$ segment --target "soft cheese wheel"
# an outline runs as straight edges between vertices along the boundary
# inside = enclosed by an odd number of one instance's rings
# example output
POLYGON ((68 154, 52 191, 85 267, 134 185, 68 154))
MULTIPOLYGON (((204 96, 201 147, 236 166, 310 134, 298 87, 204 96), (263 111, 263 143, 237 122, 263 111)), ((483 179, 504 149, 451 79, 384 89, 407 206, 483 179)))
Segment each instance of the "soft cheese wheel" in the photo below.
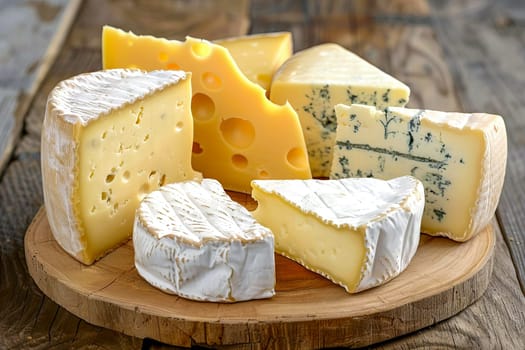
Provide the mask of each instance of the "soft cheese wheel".
POLYGON ((421 180, 425 187, 426 203, 422 226, 422 231, 432 235, 442 235, 458 241, 465 241, 471 238, 489 223, 497 207, 504 180, 507 155, 507 141, 504 121, 500 116, 480 113, 451 113, 394 107, 381 110, 366 105, 337 105, 336 110, 338 123, 331 178, 358 177, 375 177, 385 179, 411 174, 421 180))
POLYGON ((293 53, 293 49, 292 36, 290 32, 275 32, 273 33, 267 33, 255 34, 216 40, 213 42, 228 49, 237 64, 246 77, 266 90, 269 91, 271 81, 274 74, 277 70, 293 53))
POLYGON ((270 90, 270 99, 275 102, 281 104, 287 101, 293 106, 299 117, 304 133, 312 173, 313 177, 328 177, 332 159, 332 147, 335 139, 336 119, 334 106, 339 103, 358 103, 376 106, 381 109, 391 106, 403 106, 408 102, 410 91, 406 85, 344 48, 336 44, 330 43, 315 46, 298 52, 285 62, 275 74, 273 78, 270 90))
POLYGON ((388 181, 364 178, 333 180, 257 180, 252 182, 253 189, 252 196, 259 204, 253 215, 260 223, 271 229, 275 237, 275 251, 301 264, 308 269, 324 276, 343 287, 351 294, 383 284, 401 273, 406 268, 416 252, 420 236, 420 227, 424 204, 424 191, 420 181, 410 176, 405 176, 388 181))
POLYGON ((166 292, 195 300, 219 302, 232 302, 272 297, 274 293, 275 280, 274 239, 270 230, 257 223, 245 208, 232 200, 224 191, 220 183, 212 179, 203 179, 201 183, 189 181, 166 185, 146 196, 137 210, 133 236, 136 268, 140 275, 152 285, 166 292))
POLYGON ((203 173, 204 177, 218 179, 227 190, 250 193, 250 180, 265 178, 297 178, 302 179, 311 178, 310 169, 303 135, 297 114, 289 104, 276 105, 266 98, 264 89, 249 80, 240 70, 226 48, 208 41, 188 37, 184 42, 163 39, 150 36, 139 36, 106 25, 103 30, 103 64, 104 68, 129 67, 138 67, 146 70, 179 68, 192 72, 192 110, 194 121, 194 141, 192 163, 195 169, 203 173))
POLYGON ((49 95, 42 131, 42 167, 44 202, 51 230, 58 243, 71 255, 85 264, 90 264, 126 240, 131 236, 135 211, 144 195, 166 183, 182 180, 193 179, 196 175, 191 166, 191 155, 193 128, 190 106, 191 87, 189 74, 181 71, 156 71, 148 73, 137 70, 119 69, 82 74, 66 80, 58 84, 49 95))

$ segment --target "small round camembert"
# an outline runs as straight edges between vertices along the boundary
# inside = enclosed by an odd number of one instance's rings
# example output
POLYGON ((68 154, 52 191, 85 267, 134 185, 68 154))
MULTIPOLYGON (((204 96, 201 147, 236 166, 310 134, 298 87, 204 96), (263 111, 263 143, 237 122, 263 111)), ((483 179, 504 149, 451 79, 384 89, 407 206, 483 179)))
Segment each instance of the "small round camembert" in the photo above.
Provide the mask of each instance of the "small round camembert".
POLYGON ((201 182, 189 181, 174 183, 164 186, 146 196, 141 203, 136 213, 133 235, 133 242, 135 254, 135 265, 139 274, 152 285, 168 293, 195 300, 218 302, 232 302, 273 297, 275 293, 274 237, 271 231, 255 221, 247 209, 230 199, 218 181, 204 178, 201 182))

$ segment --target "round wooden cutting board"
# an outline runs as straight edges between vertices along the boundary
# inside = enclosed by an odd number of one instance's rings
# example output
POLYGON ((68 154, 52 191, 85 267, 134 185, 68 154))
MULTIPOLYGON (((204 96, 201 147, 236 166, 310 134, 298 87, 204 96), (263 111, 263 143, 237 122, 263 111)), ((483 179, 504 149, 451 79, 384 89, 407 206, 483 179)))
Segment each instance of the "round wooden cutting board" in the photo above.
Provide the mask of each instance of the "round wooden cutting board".
POLYGON ((343 346, 360 347, 386 340, 423 328, 454 315, 478 299, 487 287, 492 271, 495 236, 490 225, 467 243, 456 243, 446 239, 423 235, 416 255, 407 269, 401 275, 384 285, 352 296, 338 286, 286 258, 276 255, 276 295, 270 299, 228 304, 197 302, 166 294, 152 287, 139 276, 133 264, 133 249, 130 241, 91 266, 85 266, 67 255, 54 240, 43 207, 35 217, 26 234, 25 251, 29 272, 41 290, 53 300, 74 314, 90 323, 142 338, 151 338, 165 343, 182 346, 202 345, 216 347, 269 348, 317 348, 343 346))

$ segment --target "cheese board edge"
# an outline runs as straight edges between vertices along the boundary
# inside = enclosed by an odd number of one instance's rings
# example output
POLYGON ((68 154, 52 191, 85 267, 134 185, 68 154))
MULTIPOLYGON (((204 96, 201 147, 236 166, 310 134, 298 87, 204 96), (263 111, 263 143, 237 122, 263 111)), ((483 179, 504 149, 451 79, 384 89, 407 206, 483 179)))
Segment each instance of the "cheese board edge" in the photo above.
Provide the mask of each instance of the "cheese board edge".
MULTIPOLYGON (((43 206, 35 216, 26 233, 25 246, 27 263, 29 272, 39 288, 51 299, 77 316, 90 323, 142 338, 152 338, 172 345, 189 346, 193 344, 208 345, 231 345, 248 343, 239 333, 248 334, 248 340, 252 343, 272 341, 298 341, 306 347, 345 346, 365 346, 415 331, 455 315, 481 297, 488 285, 492 271, 495 238, 491 223, 484 231, 486 250, 469 273, 447 287, 421 294, 417 299, 399 303, 393 303, 386 307, 372 307, 370 313, 349 315, 342 313, 334 313, 332 317, 311 315, 304 317, 281 317, 260 319, 256 317, 240 319, 222 319, 217 315, 207 319, 186 317, 147 312, 141 307, 125 301, 118 305, 105 299, 98 291, 78 290, 57 271, 51 272, 48 264, 35 248, 31 240, 47 221, 43 206), (314 340, 305 343, 304 337, 321 330, 321 334, 314 340), (289 334, 293 328, 296 334, 292 339, 286 340, 282 335, 289 334), (407 315, 416 313, 417 320, 411 320, 407 315), (116 319, 107 315, 115 312, 120 316, 116 319), (446 303, 450 296, 454 303, 446 303), (129 324, 122 320, 133 320, 129 324)), ((269 299, 228 305, 240 305, 268 303, 269 299)), ((203 305, 212 303, 193 302, 184 300, 197 308, 203 305)), ((230 307, 224 304, 214 304, 218 310, 230 307)), ((86 267, 65 255, 78 265, 81 270, 86 267)), ((47 242, 53 245, 53 249, 60 248, 56 242, 47 242)), ((117 251, 130 248, 122 245, 117 251)), ((163 293, 150 287, 156 293, 163 293)), ((334 285, 335 290, 343 289, 334 285)), ((180 301, 182 298, 170 296, 180 301)))

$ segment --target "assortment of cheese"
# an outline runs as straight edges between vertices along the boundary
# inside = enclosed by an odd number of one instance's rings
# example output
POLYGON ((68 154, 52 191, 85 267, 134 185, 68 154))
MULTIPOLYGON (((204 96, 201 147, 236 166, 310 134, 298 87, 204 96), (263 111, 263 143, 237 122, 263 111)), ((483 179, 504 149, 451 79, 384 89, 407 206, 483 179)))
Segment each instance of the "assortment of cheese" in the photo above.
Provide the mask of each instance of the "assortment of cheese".
POLYGON ((411 92, 406 85, 336 44, 319 45, 293 54, 291 33, 260 34, 211 42, 188 37, 184 42, 137 35, 107 26, 103 28, 103 71, 82 74, 59 83, 49 95, 42 133, 42 170, 45 206, 51 230, 61 248, 84 264, 92 264, 132 237, 136 270, 148 283, 168 293, 200 301, 231 302, 272 297, 275 293, 275 252, 293 260, 353 293, 381 285, 404 271, 416 253, 421 232, 466 242, 488 224, 495 211, 503 184, 506 161, 506 136, 504 121, 499 115, 450 113, 404 108, 411 92), (228 196, 224 189, 252 194, 259 206, 251 213, 228 196))

